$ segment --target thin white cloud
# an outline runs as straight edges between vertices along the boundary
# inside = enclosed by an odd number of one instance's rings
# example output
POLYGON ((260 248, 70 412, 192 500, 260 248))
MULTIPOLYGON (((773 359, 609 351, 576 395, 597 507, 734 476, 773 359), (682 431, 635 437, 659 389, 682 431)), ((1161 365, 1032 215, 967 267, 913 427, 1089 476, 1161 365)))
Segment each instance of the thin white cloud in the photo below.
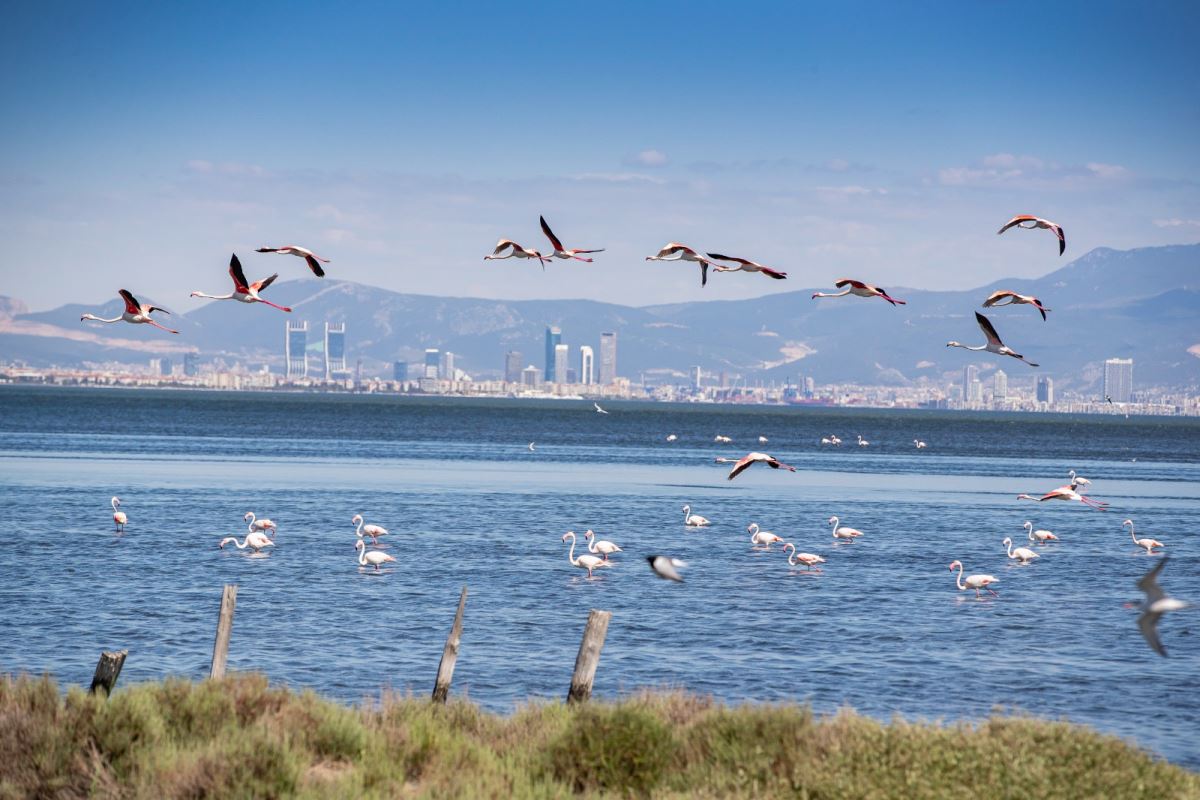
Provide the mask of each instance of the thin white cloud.
POLYGON ((1128 178, 1132 173, 1124 166, 1099 162, 1088 162, 1083 165, 1064 165, 1046 161, 1033 156, 1008 153, 997 153, 984 156, 975 164, 947 167, 937 170, 937 182, 944 186, 1036 186, 1046 188, 1065 188, 1082 185, 1092 185, 1097 181, 1110 181, 1128 178))
POLYGON ((642 182, 657 184, 662 184, 666 182, 663 178, 635 173, 613 173, 591 172, 572 176, 575 181, 596 181, 610 183, 619 183, 642 182))
POLYGON ((1157 219, 1153 220, 1153 224, 1157 227, 1162 228, 1192 227, 1200 227, 1200 219, 1166 218, 1168 219, 1157 219))
POLYGON ((667 154, 663 151, 651 148, 643 150, 625 159, 625 163, 629 165, 637 165, 647 167, 660 167, 666 165, 669 160, 667 154))

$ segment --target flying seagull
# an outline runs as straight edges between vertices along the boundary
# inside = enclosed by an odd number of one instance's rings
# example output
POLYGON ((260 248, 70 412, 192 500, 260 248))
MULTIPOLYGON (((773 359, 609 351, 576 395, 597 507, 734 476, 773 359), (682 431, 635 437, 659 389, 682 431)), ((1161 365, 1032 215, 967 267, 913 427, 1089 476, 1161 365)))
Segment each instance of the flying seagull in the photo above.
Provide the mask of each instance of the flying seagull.
POLYGON ((1013 227, 1019 227, 1025 229, 1047 229, 1052 231, 1057 237, 1059 241, 1059 255, 1061 256, 1065 250, 1065 236, 1062 228, 1055 223, 1032 215, 1016 215, 996 233, 1001 234, 1013 227))
POLYGON ((1009 290, 998 290, 990 295, 983 303, 983 307, 992 307, 1017 304, 1029 304, 1034 306, 1041 314, 1046 321, 1046 312, 1052 310, 1044 307, 1039 299, 1030 295, 1023 295, 1009 290), (1009 302, 1003 302, 1006 298, 1009 302))
POLYGON ((1161 656, 1166 657, 1167 653, 1158 637, 1157 625, 1162 615, 1166 612, 1180 610, 1188 606, 1187 602, 1168 597, 1157 582, 1157 578, 1169 559, 1164 557, 1136 583, 1145 594, 1147 599, 1137 607, 1143 611, 1138 619, 1138 626, 1143 636, 1152 649, 1161 656))
POLYGON ((535 452, 535 443, 531 441, 528 445, 528 447, 529 451, 534 452, 535 452))
POLYGON ((573 259, 591 263, 594 259, 581 257, 580 254, 587 254, 603 252, 603 248, 599 249, 564 249, 560 240, 556 237, 543 217, 539 217, 542 231, 550 241, 554 249, 552 253, 547 256, 548 258, 573 259))
POLYGON ((987 339, 986 344, 972 347, 961 344, 956 341, 947 342, 947 347, 958 347, 974 351, 986 351, 996 354, 1014 357, 1034 367, 1038 367, 1038 364, 1027 360, 1021 355, 1017 353, 1003 343, 988 318, 975 311, 975 316, 978 324, 987 339))
POLYGON ((658 577, 677 582, 683 582, 683 579, 677 569, 687 567, 686 562, 680 560, 672 557, 660 555, 651 555, 646 557, 652 570, 658 577))
POLYGON ((599 404, 594 402, 594 407, 596 412, 602 414, 609 414, 609 412, 600 407, 599 404))
POLYGON ((276 248, 266 247, 257 248, 255 252, 266 253, 272 253, 287 254, 303 258, 313 273, 318 277, 324 277, 325 273, 319 262, 329 263, 329 259, 318 256, 306 248, 294 245, 284 245, 286 246, 276 248))

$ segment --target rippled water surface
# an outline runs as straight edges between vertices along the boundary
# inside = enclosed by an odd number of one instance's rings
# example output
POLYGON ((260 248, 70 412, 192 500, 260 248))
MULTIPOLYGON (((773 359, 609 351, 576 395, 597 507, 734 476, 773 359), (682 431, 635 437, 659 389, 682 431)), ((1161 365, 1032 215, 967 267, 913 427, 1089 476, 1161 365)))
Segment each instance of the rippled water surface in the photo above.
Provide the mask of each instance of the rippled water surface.
POLYGON ((0 670, 49 672, 64 682, 87 683, 101 649, 130 648, 122 682, 207 674, 222 583, 240 584, 229 665, 354 702, 389 687, 429 692, 461 586, 471 589, 454 691, 500 711, 528 697, 564 696, 589 607, 614 612, 596 681, 597 694, 610 697, 644 686, 682 687, 732 700, 805 699, 822 711, 846 704, 878 717, 977 718, 999 705, 1087 723, 1134 740, 1174 761, 1200 768, 1200 610, 1165 617, 1160 630, 1170 658, 1150 652, 1123 602, 1139 597, 1134 582, 1157 560, 1136 549, 1120 522, 1129 516, 1171 556, 1162 583, 1171 595, 1200 602, 1200 422, 1184 420, 612 403, 601 416, 587 402, 523 401, 0 388, 0 508, 11 529, 0 542, 0 670), (568 563, 562 533, 589 527, 623 547, 615 566, 592 580, 568 563), (395 564, 381 575, 358 569, 350 516, 385 525, 395 564), (779 549, 753 550, 744 529, 752 520, 828 560, 820 575, 790 569, 779 549), (1040 493, 1065 483, 1069 468, 1092 479, 1092 495, 1113 505, 1105 514, 1074 504, 1017 502, 1019 492, 1040 493), (222 536, 242 533, 247 509, 278 522, 277 545, 262 556, 216 546, 222 536), (1061 537, 1026 568, 1008 563, 1000 539, 1021 539, 1026 518, 1061 537), (739 455, 760 448, 799 468, 796 474, 755 467, 730 483, 712 457, 739 455), (998 599, 957 592, 948 562, 1000 578, 998 599), (648 553, 670 553, 690 562, 682 586, 655 579, 642 559, 648 553), (852 544, 834 544, 826 520, 834 514, 866 535, 852 544), (116 493, 131 521, 124 535, 114 534, 108 501, 116 493), (684 503, 714 522, 701 532, 683 528, 684 503), (837 433, 844 446, 821 449, 819 439, 837 433))

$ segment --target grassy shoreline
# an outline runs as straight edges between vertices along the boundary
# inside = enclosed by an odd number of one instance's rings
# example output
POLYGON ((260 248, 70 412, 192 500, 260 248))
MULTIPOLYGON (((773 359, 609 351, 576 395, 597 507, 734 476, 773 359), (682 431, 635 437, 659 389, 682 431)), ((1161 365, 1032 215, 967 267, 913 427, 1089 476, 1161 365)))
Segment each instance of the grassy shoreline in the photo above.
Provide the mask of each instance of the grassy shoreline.
POLYGON ((1200 798, 1200 776, 1153 757, 1123 741, 1077 725, 1020 717, 993 717, 977 724, 883 723, 846 711, 822 719, 800 705, 750 704, 731 706, 684 693, 644 693, 621 701, 571 708, 555 703, 525 705, 508 717, 489 713, 464 700, 437 707, 425 700, 391 696, 353 708, 269 684, 263 675, 239 674, 220 682, 173 680, 118 689, 108 701, 73 688, 64 695, 50 678, 0 677, 0 799, 32 797, 530 797, 594 796, 643 797, 962 798, 1200 798))

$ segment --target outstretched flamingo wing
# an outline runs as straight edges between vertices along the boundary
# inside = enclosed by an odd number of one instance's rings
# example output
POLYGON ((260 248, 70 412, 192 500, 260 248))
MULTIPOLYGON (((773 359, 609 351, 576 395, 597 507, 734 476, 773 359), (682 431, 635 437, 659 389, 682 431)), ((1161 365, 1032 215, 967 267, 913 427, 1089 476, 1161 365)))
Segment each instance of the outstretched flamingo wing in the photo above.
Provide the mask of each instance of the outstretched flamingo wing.
POLYGON ((260 281, 255 282, 252 287, 256 292, 266 288, 277 279, 279 273, 276 273, 260 281))
POLYGON ((1050 230, 1053 231, 1059 240, 1059 255, 1061 256, 1065 250, 1065 235, 1063 229, 1058 225, 1054 223, 1048 223, 1050 230))
POLYGON ((731 261, 750 266, 762 266, 751 261, 737 257, 732 257, 715 253, 707 253, 708 258, 718 260, 731 261))
POLYGON ((235 253, 231 257, 229 268, 229 273, 235 284, 235 289, 237 293, 246 294, 248 289, 248 282, 245 276, 241 263, 235 253))
POLYGON ((318 277, 324 277, 325 273, 318 261, 312 254, 305 254, 304 257, 311 271, 318 277))
POLYGON ((839 288, 843 288, 848 285, 857 288, 862 289, 869 288, 868 285, 860 281, 852 279, 843 278, 835 281, 835 287, 839 288))
POLYGON ((778 459, 772 458, 766 462, 772 469, 778 469, 783 468, 792 472, 796 472, 796 468, 792 466, 779 461, 778 459))
POLYGON ((754 454, 748 454, 736 462, 727 477, 728 480, 732 480, 751 466, 756 461, 753 457, 754 454))
MULTIPOLYGON (((564 249, 559 239, 554 234, 545 220, 543 216, 539 216, 540 225, 543 232, 551 243, 555 251, 563 251, 564 249)), ((590 251, 578 251, 581 252, 592 252, 590 251)))
POLYGON ((759 271, 771 278, 779 280, 786 279, 788 273, 775 270, 770 268, 759 266, 759 271))
POLYGON ((998 235, 1003 233, 1010 228, 1016 226, 1022 222, 1037 221, 1040 219, 1032 215, 1016 215, 999 229, 997 233, 998 235))
POLYGON ((978 324, 981 329, 990 343, 999 346, 1003 346, 1003 343, 988 318, 975 311, 975 316, 978 324))
POLYGON ((982 304, 983 307, 990 307, 1001 300, 1008 298, 1016 298, 1017 296, 1016 292, 1005 290, 999 290, 992 293, 982 304))

